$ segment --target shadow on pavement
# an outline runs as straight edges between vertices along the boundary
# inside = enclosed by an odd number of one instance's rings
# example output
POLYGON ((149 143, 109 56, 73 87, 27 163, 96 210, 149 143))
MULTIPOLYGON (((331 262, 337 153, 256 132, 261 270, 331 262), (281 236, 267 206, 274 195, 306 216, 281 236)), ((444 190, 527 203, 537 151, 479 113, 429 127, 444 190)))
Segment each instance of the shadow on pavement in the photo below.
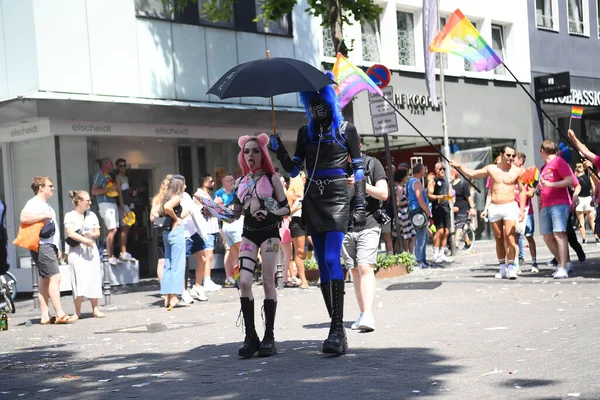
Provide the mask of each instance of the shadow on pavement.
POLYGON ((404 290, 433 290, 441 286, 443 282, 437 281, 429 281, 425 282, 403 283, 396 284, 392 284, 385 289, 389 291, 404 290))
POLYGON ((238 359, 237 350, 240 343, 201 346, 186 352, 164 353, 171 346, 168 339, 177 341, 177 335, 165 335, 163 354, 144 352, 123 356, 110 356, 87 359, 78 358, 75 352, 55 346, 20 349, 18 354, 3 354, 0 369, 3 379, 2 392, 11 392, 2 398, 16 398, 20 393, 26 398, 44 399, 49 398, 73 399, 90 398, 140 398, 145 399, 176 398, 241 399, 334 398, 410 398, 441 395, 445 387, 444 377, 457 372, 459 367, 447 363, 447 359, 428 348, 351 348, 346 356, 336 357, 319 354, 321 343, 316 341, 285 341, 277 343, 279 354, 269 358, 238 359))

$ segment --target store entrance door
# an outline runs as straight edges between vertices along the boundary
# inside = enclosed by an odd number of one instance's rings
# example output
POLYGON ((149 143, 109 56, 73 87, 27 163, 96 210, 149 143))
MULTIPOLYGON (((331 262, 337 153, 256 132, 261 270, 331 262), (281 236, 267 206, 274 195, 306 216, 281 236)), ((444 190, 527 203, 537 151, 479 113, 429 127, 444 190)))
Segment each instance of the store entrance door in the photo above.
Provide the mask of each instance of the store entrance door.
MULTIPOLYGON (((130 186, 133 190, 133 195, 132 204, 129 205, 136 216, 136 222, 130 229, 127 242, 127 250, 133 257, 139 261, 139 274, 140 278, 155 276, 156 262, 152 236, 152 230, 149 218, 151 207, 151 202, 150 197, 153 192, 151 187, 152 177, 152 169, 130 169, 126 172, 129 178, 130 186)), ((115 254, 120 254, 119 240, 115 240, 115 254)))

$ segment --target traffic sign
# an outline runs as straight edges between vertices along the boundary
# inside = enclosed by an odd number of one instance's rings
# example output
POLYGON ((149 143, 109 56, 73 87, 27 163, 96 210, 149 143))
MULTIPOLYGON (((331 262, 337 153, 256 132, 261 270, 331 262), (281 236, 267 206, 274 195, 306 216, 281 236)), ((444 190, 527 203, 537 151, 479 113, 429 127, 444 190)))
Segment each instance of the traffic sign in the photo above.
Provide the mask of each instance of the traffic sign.
POLYGON ((389 69, 383 65, 379 64, 375 64, 367 70, 367 74, 379 88, 383 89, 388 85, 391 79, 391 73, 389 69))

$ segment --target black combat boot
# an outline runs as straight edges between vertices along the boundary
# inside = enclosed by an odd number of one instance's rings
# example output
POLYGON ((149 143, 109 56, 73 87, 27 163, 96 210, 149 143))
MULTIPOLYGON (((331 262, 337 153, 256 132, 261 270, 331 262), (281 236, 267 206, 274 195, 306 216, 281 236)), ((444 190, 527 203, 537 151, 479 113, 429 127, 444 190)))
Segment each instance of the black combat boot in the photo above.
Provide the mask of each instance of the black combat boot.
POLYGON ((325 304, 330 318, 332 317, 332 308, 331 304, 332 300, 331 291, 331 287, 330 283, 325 283, 321 282, 320 287, 325 304))
POLYGON ((243 345, 238 349, 238 355, 243 358, 251 358, 258 350, 260 346, 260 340, 255 330, 254 315, 254 301, 246 297, 241 297, 240 299, 245 328, 245 337, 243 345))
POLYGON ((341 355, 346 353, 348 346, 343 323, 344 294, 345 284, 344 280, 331 280, 332 315, 331 324, 328 338, 323 342, 323 353, 330 353, 341 355))
POLYGON ((258 352, 258 357, 269 357, 274 355, 277 353, 275 344, 274 335, 274 324, 277 306, 277 302, 273 300, 265 299, 264 302, 265 326, 265 333, 264 338, 260 345, 258 352))

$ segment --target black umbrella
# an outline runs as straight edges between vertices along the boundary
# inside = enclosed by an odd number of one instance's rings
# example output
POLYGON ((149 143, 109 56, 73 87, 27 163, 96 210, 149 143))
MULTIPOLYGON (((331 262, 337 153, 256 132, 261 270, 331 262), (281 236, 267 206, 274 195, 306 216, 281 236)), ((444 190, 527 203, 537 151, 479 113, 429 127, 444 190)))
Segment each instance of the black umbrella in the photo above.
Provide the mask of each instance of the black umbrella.
POLYGON ((273 129, 276 132, 274 113, 273 96, 282 94, 306 91, 316 91, 328 85, 337 84, 321 71, 306 62, 288 58, 270 58, 267 50, 267 58, 248 62, 234 67, 222 76, 210 89, 207 93, 215 95, 221 99, 236 97, 271 97, 273 129))

